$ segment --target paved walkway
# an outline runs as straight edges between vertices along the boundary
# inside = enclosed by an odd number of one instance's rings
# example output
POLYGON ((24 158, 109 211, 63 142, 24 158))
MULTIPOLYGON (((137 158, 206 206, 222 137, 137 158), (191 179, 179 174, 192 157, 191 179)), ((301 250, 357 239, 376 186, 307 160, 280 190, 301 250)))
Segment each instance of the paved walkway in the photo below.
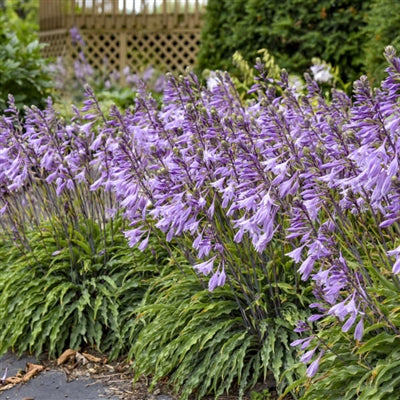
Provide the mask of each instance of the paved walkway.
MULTIPOLYGON (((119 400, 118 397, 107 394, 106 388, 100 383, 91 379, 87 379, 83 377, 68 382, 65 373, 61 370, 56 370, 52 369, 42 371, 35 377, 31 379, 26 383, 16 385, 10 389, 4 391, 0 391, 0 400, 11 400, 96 400, 100 399, 119 400)), ((0 379, 4 374, 7 367, 7 377, 16 376, 17 372, 26 370, 26 363, 40 364, 37 359, 29 356, 19 359, 10 352, 0 358, 0 379)), ((5 386, 0 383, 0 389, 5 386)))

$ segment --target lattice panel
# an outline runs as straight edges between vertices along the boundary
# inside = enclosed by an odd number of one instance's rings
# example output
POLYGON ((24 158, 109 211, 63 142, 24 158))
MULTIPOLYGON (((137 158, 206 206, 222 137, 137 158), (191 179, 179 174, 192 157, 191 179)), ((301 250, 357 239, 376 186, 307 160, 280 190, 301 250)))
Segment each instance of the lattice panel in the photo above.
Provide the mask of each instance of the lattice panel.
POLYGON ((188 32, 182 32, 145 32, 130 34, 127 39, 127 64, 134 70, 150 65, 154 66, 167 71, 182 71, 188 66, 194 66, 200 41, 200 32, 196 32, 192 31, 188 32))
POLYGON ((40 35, 40 42, 47 44, 42 50, 43 57, 52 57, 56 58, 56 57, 65 55, 67 51, 67 40, 68 36, 67 33, 44 33, 40 35))
MULTIPOLYGON (((97 69, 106 69, 111 71, 121 68, 120 61, 121 54, 120 43, 120 37, 118 33, 106 33, 86 32, 82 31, 81 34, 85 44, 83 49, 87 59, 92 66, 97 69)), ((75 47, 70 45, 71 56, 76 57, 79 50, 75 47)))
POLYGON ((203 17, 207 0, 67 0, 39 0, 40 28, 43 41, 51 44, 42 52, 47 56, 57 56, 65 54, 66 49, 68 55, 76 58, 80 50, 84 51, 89 62, 96 68, 112 70, 120 70, 129 65, 133 70, 145 68, 150 64, 159 69, 173 71, 182 71, 188 66, 194 65, 199 45, 201 28, 203 24, 203 17), (68 31, 73 27, 77 28, 86 43, 83 49, 72 46, 68 31))
POLYGON ((83 50, 88 61, 94 68, 108 71, 121 70, 126 66, 130 67, 132 71, 136 71, 141 70, 150 65, 158 69, 165 71, 174 71, 183 72, 187 66, 194 66, 200 42, 200 31, 178 31, 154 32, 148 31, 133 33, 124 31, 108 32, 98 32, 89 30, 80 32, 85 43, 85 47, 79 47, 73 46, 70 39, 68 39, 68 53, 74 58, 78 58, 78 52, 83 50))

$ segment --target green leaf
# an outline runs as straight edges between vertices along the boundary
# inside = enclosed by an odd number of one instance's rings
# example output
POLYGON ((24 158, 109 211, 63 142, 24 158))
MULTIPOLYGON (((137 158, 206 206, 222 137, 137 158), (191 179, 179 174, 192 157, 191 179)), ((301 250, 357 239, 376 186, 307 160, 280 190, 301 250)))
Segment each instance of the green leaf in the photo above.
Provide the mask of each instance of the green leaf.
POLYGON ((383 332, 363 343, 357 351, 358 354, 363 354, 370 351, 375 350, 375 351, 379 350, 382 345, 386 347, 392 345, 396 339, 396 336, 392 335, 389 335, 385 332, 383 332))

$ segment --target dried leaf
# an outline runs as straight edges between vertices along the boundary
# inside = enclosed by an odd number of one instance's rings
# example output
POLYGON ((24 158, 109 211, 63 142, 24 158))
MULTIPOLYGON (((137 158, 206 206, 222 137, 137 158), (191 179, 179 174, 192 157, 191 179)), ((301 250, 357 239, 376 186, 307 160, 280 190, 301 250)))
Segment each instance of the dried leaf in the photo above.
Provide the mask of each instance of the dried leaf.
POLYGON ((22 378, 21 377, 13 376, 12 377, 8 377, 5 381, 6 385, 11 385, 13 386, 23 382, 22 378))
POLYGON ((77 352, 76 351, 75 357, 77 362, 83 365, 85 365, 89 362, 81 353, 77 352))
POLYGON ((71 359, 73 356, 74 358, 77 352, 76 351, 71 349, 66 349, 62 354, 57 360, 57 366, 59 366, 65 363, 71 359))
POLYGON ((31 379, 43 370, 46 368, 42 365, 30 363, 26 363, 26 373, 22 375, 22 374, 19 373, 15 376, 6 378, 5 383, 6 385, 0 388, 0 391, 2 391, 10 389, 16 385, 19 384, 28 382, 31 379))
POLYGON ((0 392, 3 391, 9 390, 10 389, 14 387, 14 384, 8 383, 10 384, 7 384, 3 386, 0 387, 0 392))
POLYGON ((94 356, 88 353, 84 352, 82 354, 88 361, 96 363, 101 363, 105 361, 102 358, 94 356))
POLYGON ((45 369, 46 368, 42 365, 37 364, 27 363, 27 370, 26 374, 22 377, 22 380, 24 383, 27 382, 35 376, 45 369))

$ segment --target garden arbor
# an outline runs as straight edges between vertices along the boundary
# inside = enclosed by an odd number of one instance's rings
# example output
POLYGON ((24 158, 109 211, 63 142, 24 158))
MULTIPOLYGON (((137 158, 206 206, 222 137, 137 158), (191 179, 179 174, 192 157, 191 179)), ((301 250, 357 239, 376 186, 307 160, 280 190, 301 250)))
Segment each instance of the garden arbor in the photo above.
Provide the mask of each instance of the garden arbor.
POLYGON ((161 69, 181 71, 194 64, 199 44, 203 16, 207 0, 40 0, 40 7, 39 16, 41 41, 48 44, 44 51, 46 56, 70 55, 76 57, 78 49, 74 45, 69 34, 70 28, 77 27, 85 43, 85 54, 90 63, 95 67, 101 67, 108 66, 110 70, 121 70, 127 66, 135 70, 151 65, 161 69))

